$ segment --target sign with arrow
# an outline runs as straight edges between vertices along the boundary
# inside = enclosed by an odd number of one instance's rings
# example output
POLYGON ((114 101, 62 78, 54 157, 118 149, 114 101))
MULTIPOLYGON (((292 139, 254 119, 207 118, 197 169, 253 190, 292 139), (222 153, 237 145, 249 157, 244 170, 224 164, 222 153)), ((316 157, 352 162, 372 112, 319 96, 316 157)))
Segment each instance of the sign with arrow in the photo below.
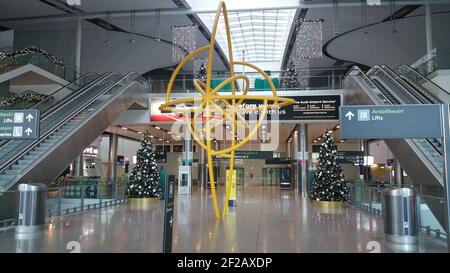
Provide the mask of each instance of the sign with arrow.
POLYGON ((354 116, 353 112, 349 111, 345 114, 345 116, 348 120, 352 120, 352 119, 354 116))
POLYGON ((33 109, 25 109, 23 110, 0 110, 0 139, 35 139, 39 137, 39 114, 40 114, 39 110, 33 109))
POLYGON ((442 137, 440 105, 434 104, 426 105, 376 105, 344 106, 340 107, 340 138, 343 139, 371 138, 376 139, 404 139, 415 138, 419 139, 424 138, 438 138, 442 137))

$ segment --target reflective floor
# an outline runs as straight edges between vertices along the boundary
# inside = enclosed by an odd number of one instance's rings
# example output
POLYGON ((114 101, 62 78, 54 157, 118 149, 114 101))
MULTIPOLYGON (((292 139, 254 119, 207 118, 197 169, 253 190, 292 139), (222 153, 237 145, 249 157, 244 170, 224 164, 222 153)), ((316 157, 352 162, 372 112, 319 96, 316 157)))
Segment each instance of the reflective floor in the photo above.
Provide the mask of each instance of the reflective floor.
MULTIPOLYGON (((216 222, 211 205, 210 193, 196 191, 191 195, 177 196, 175 207, 173 252, 374 252, 446 252, 446 241, 420 235, 418 245, 407 247, 390 243, 384 240, 382 218, 352 208, 330 211, 311 206, 310 201, 299 196, 293 191, 281 191, 275 187, 248 187, 238 190, 238 201, 236 209, 230 212, 225 220, 216 222)), ((140 211, 132 210, 124 205, 72 215, 50 221, 43 231, 27 238, 16 238, 13 229, 0 231, 0 252, 70 252, 74 249, 83 252, 160 252, 162 244, 163 203, 151 211, 140 211)))

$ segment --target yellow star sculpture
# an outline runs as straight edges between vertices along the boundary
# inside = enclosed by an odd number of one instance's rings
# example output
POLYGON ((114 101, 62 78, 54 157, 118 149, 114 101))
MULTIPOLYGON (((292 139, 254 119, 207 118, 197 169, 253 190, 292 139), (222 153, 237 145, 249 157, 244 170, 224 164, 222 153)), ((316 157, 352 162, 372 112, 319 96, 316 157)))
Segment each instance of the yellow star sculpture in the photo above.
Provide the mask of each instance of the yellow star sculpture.
MULTIPOLYGON (((208 167, 211 190, 215 216, 220 219, 219 209, 216 192, 213 169, 213 156, 219 156, 231 159, 230 160, 229 168, 230 172, 234 169, 234 158, 235 150, 247 143, 253 137, 264 120, 268 110, 281 107, 295 103, 294 99, 278 97, 275 87, 272 81, 265 72, 256 66, 242 61, 234 61, 233 56, 230 31, 226 7, 225 3, 221 1, 217 10, 211 35, 211 39, 209 44, 193 51, 181 61, 174 71, 169 82, 166 93, 166 101, 158 108, 163 112, 171 112, 184 113, 188 127, 194 139, 199 146, 207 151, 208 167), (174 82, 178 73, 183 66, 195 56, 208 50, 208 60, 206 82, 196 79, 194 81, 194 86, 201 95, 200 102, 198 98, 187 98, 171 100, 170 96, 174 82), (223 15, 226 29, 226 33, 230 66, 230 77, 212 89, 211 84, 212 65, 215 40, 218 22, 221 12, 223 15), (249 87, 249 79, 243 74, 234 75, 234 65, 240 65, 249 67, 257 71, 266 79, 270 86, 273 96, 253 96, 247 95, 249 87), (214 150, 211 144, 212 140, 211 135, 212 130, 224 121, 232 124, 232 138, 230 147, 219 150, 214 150), (242 114, 245 111, 259 111, 259 117, 255 126, 251 129, 242 114), (245 130, 249 128, 249 134, 241 141, 236 144, 237 128, 243 126, 245 130), (243 79, 245 82, 245 88, 241 94, 236 94, 235 80, 243 79), (254 107, 240 108, 241 104, 247 99, 256 100, 262 101, 254 107), (219 95, 218 93, 226 84, 231 84, 231 95, 219 95), (221 120, 212 120, 213 112, 220 113, 223 119, 221 120), (200 126, 193 126, 201 118, 200 126), (189 105, 186 107, 175 107, 178 105, 189 105), (199 103, 196 107, 194 103, 199 103)), ((222 217, 226 217, 231 185, 232 174, 228 176, 226 183, 226 194, 222 211, 222 217)))

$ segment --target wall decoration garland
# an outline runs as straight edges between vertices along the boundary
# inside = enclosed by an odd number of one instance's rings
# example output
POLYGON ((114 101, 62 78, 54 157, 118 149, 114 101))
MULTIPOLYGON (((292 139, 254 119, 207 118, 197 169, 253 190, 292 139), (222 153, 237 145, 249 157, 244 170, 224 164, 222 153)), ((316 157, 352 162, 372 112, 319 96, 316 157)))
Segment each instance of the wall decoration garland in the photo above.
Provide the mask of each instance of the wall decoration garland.
POLYGON ((36 54, 41 55, 48 59, 57 66, 60 67, 65 67, 65 66, 64 62, 60 60, 56 57, 50 54, 46 51, 37 47, 33 46, 29 47, 27 47, 22 49, 10 51, 11 52, 0 52, 0 60, 3 59, 14 59, 31 54, 36 54))
POLYGON ((16 96, 0 98, 0 106, 1 108, 6 107, 10 105, 21 103, 28 103, 32 102, 35 103, 40 102, 48 98, 49 98, 49 96, 44 94, 42 94, 29 90, 26 91, 16 96))

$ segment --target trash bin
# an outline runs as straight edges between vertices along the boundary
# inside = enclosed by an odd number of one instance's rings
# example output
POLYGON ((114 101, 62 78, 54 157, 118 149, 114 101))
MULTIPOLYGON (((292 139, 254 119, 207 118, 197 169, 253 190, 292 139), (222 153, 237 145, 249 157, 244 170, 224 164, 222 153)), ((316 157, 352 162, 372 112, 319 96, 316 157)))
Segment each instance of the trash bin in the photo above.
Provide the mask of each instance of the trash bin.
POLYGON ((17 221, 16 233, 30 233, 42 230, 45 223, 45 212, 46 190, 47 188, 45 184, 20 184, 18 187, 19 197, 17 221))
POLYGON ((383 207, 384 219, 384 229, 387 240, 394 243, 407 244, 412 244, 417 242, 418 229, 417 224, 416 196, 413 190, 409 188, 393 188, 389 189, 386 189, 384 193, 383 207))

